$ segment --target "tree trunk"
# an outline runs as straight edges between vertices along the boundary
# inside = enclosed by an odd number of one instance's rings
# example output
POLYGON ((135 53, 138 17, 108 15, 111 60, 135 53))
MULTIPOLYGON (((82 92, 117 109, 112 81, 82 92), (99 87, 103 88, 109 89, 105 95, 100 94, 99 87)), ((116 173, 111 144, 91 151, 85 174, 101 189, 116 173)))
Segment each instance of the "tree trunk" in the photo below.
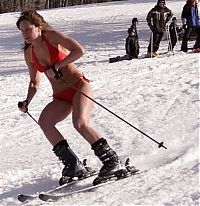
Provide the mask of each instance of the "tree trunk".
POLYGON ((3 8, 2 1, 0 1, 0 13, 3 13, 3 8))
POLYGON ((46 9, 50 8, 48 7, 49 3, 49 0, 46 0, 45 3, 45 9, 46 9))

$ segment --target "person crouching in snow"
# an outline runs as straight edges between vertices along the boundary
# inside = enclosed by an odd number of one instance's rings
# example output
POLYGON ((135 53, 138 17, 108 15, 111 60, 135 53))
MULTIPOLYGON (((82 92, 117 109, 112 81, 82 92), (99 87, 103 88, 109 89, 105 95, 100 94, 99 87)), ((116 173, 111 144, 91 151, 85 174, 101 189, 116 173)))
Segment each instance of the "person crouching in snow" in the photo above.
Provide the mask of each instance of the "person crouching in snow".
POLYGON ((130 28, 133 29, 134 34, 138 40, 137 26, 138 22, 137 16, 136 18, 135 16, 132 20, 132 24, 131 24, 130 28))
POLYGON ((125 46, 126 54, 127 55, 114 57, 113 58, 109 58, 109 63, 112 63, 124 60, 131 60, 135 58, 138 58, 139 52, 139 44, 138 39, 132 28, 129 28, 127 32, 128 32, 128 38, 127 36, 125 46))
POLYGON ((130 28, 128 30, 128 37, 126 38, 126 42, 125 46, 127 57, 128 55, 130 59, 137 58, 138 58, 139 52, 139 44, 137 34, 132 30, 134 29, 130 28))

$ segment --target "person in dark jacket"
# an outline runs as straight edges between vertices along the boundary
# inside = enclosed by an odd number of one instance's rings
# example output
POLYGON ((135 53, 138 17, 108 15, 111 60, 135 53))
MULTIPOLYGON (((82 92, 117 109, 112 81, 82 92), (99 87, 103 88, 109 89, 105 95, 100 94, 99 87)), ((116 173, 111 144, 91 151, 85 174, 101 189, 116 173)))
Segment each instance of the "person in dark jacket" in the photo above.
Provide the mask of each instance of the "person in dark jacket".
POLYGON ((129 28, 127 32, 128 32, 128 37, 126 39, 125 47, 126 51, 126 55, 122 56, 112 57, 114 58, 109 58, 109 63, 112 63, 124 60, 131 60, 135 58, 135 59, 138 58, 139 52, 139 44, 137 35, 133 29, 131 28, 129 28))
POLYGON ((128 31, 128 37, 126 39, 125 50, 126 48, 126 54, 131 58, 129 59, 138 58, 139 52, 139 44, 138 40, 137 33, 135 33, 136 29, 135 31, 131 28, 129 28, 128 31))
POLYGON ((194 49, 200 48, 200 25, 198 13, 198 9, 197 5, 196 0, 187 0, 186 3, 183 8, 181 16, 183 24, 183 29, 184 27, 185 31, 183 38, 181 47, 181 51, 186 52, 188 51, 188 44, 187 44, 193 31, 195 31, 197 34, 197 38, 196 42, 194 46, 194 49))
POLYGON ((138 40, 138 36, 137 29, 138 20, 135 16, 132 20, 132 24, 131 24, 130 28, 133 29, 134 34, 138 40))
POLYGON ((147 56, 149 57, 153 57, 157 56, 157 53, 156 53, 159 48, 160 43, 164 33, 166 29, 166 24, 171 18, 173 14, 172 15, 172 11, 165 6, 165 0, 158 0, 157 5, 149 11, 149 12, 146 19, 149 26, 152 32, 152 37, 151 35, 150 42, 148 48, 147 56), (152 44, 153 41, 153 46, 152 44))
POLYGON ((174 47, 176 44, 178 40, 178 34, 182 31, 182 27, 181 29, 177 24, 177 20, 175 16, 174 18, 173 16, 171 24, 169 25, 170 41, 168 49, 169 50, 173 51, 174 47))

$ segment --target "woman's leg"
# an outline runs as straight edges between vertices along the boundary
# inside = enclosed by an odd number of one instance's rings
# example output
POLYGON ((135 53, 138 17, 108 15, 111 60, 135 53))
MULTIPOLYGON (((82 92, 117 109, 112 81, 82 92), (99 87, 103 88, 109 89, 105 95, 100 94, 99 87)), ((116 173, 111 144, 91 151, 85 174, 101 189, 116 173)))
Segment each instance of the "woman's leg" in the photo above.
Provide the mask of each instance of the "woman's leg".
MULTIPOLYGON (((89 99, 77 91, 74 96, 73 98, 73 102, 72 106, 73 110, 72 116, 73 120, 73 124, 76 129, 91 145, 95 142, 101 138, 99 133, 95 130, 89 126, 89 121, 90 119, 93 106, 93 102, 89 99)), ((91 88, 89 83, 83 80, 79 85, 78 88, 78 90, 84 93, 90 97, 92 98, 93 97, 91 88)))
MULTIPOLYGON (((108 144, 106 140, 106 139, 100 137, 100 133, 99 135, 93 128, 89 127, 89 122, 93 106, 93 102, 89 99, 79 92, 76 92, 73 99, 73 114, 72 112, 73 122, 74 126, 77 130, 91 145, 92 150, 94 150, 95 155, 100 159, 103 164, 103 165, 99 172, 98 177, 94 180, 93 184, 95 185, 100 183, 106 179, 106 178, 110 179, 109 178, 117 173, 121 173, 122 175, 126 175, 128 171, 127 170, 126 168, 122 167, 117 154, 115 152, 108 144)), ((82 81, 80 85, 79 86, 79 90, 87 95, 92 98, 92 92, 90 86, 86 81, 82 81)))
POLYGON ((59 184, 62 185, 68 182, 70 182, 73 177, 76 177, 84 175, 87 171, 74 152, 72 151, 67 142, 63 137, 61 133, 56 129, 55 125, 59 122, 65 119, 70 113, 72 109, 71 110, 71 105, 66 102, 58 100, 54 100, 46 106, 42 112, 40 117, 39 120, 39 124, 47 138, 53 146, 53 150, 55 154, 63 163, 65 167, 63 168, 62 172, 62 176, 59 181, 59 184))
POLYGON ((63 120, 70 114, 71 110, 71 105, 66 102, 58 100, 54 100, 48 104, 43 110, 41 114, 38 122, 45 135, 51 144, 54 146, 59 142, 63 140, 64 139, 61 133, 56 129, 55 125, 59 122, 63 120))

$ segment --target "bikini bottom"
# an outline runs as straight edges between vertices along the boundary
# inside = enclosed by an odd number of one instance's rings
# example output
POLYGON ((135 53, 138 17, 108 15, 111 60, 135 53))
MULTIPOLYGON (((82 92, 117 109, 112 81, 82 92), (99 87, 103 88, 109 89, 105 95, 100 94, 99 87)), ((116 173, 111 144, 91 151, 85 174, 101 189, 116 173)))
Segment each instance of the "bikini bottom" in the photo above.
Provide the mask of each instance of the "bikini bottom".
POLYGON ((78 87, 81 82, 82 81, 91 82, 88 79, 83 76, 81 76, 79 80, 71 87, 70 87, 63 91, 58 93, 54 93, 53 96, 54 99, 56 99, 68 102, 68 103, 72 104, 73 98, 75 94, 78 91, 74 88, 78 88, 78 87))

